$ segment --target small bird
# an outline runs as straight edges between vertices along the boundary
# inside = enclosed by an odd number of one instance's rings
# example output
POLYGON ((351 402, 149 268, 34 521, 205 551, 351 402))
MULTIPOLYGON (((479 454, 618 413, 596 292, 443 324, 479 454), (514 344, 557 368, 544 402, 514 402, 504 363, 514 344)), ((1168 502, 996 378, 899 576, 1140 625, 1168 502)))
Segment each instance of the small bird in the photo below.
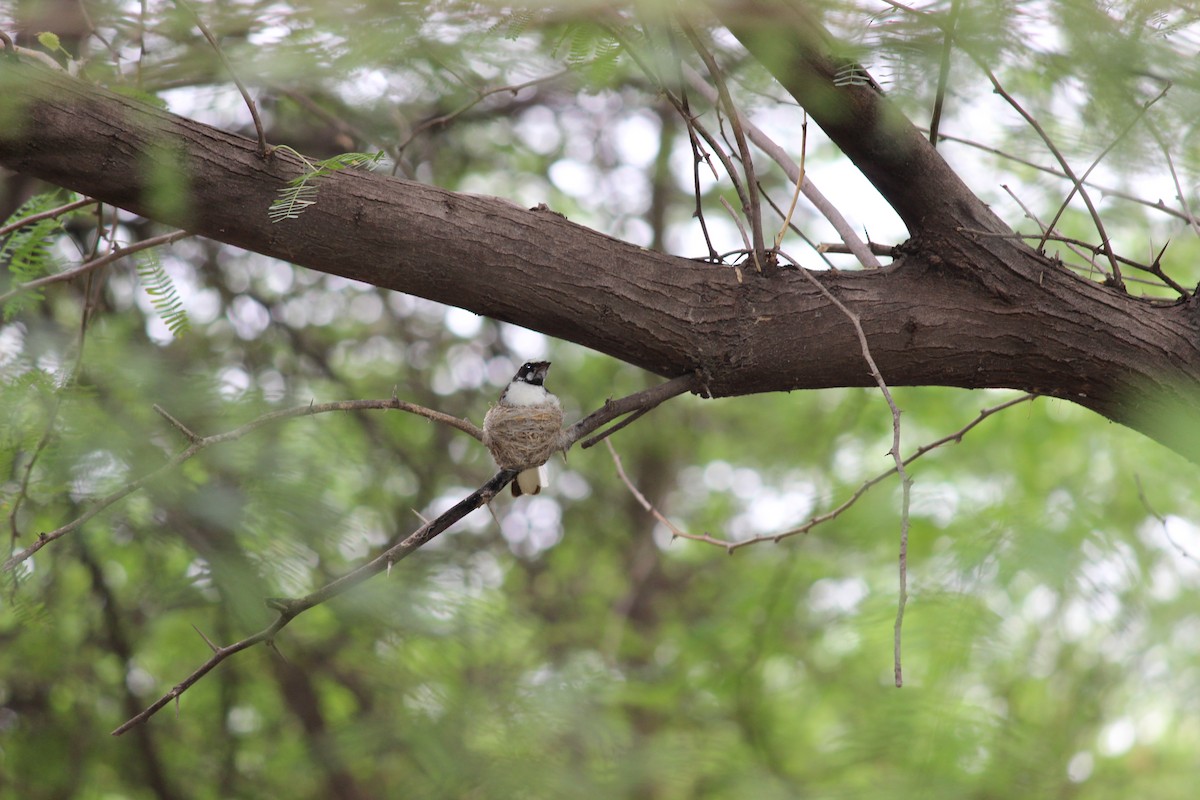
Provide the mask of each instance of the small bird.
MULTIPOLYGON (((558 398, 545 389, 544 381, 551 362, 526 362, 517 372, 500 396, 499 405, 508 409, 526 409, 535 414, 547 411, 558 412, 558 424, 561 424, 561 404, 558 398)), ((542 487, 541 467, 521 470, 511 485, 514 497, 519 497, 524 494, 538 494, 542 487)), ((485 431, 489 425, 485 419, 485 431)))

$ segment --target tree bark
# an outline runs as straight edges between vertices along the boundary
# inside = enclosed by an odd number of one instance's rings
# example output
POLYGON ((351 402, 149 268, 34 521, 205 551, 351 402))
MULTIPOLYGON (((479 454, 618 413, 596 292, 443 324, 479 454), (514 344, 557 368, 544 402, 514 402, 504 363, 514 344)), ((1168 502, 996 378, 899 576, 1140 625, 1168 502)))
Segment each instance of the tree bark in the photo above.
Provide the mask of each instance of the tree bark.
MULTIPOLYGON (((320 271, 435 300, 570 340, 667 377, 698 372, 712 396, 873 384, 852 325, 804 273, 782 269, 769 279, 747 270, 740 282, 734 269, 651 252, 576 225, 547 209, 526 210, 501 199, 456 193, 383 175, 343 170, 319 181, 317 202, 298 219, 273 224, 266 213, 280 188, 302 171, 298 159, 278 151, 262 160, 253 142, 42 68, 0 60, 0 164, 200 235, 320 271), (180 197, 170 197, 171 185, 183 186, 180 197)), ((882 148, 865 138, 851 156, 882 187, 915 234, 892 266, 877 271, 810 273, 860 319, 875 360, 888 384, 1012 388, 1065 398, 1143 432, 1200 462, 1200 434, 1190 433, 1177 412, 1194 412, 1200 379, 1200 320, 1195 301, 1167 303, 1138 299, 1079 277, 1003 234, 1007 229, 961 183, 932 149, 921 150, 908 138, 882 148)), ((865 97, 864 113, 890 114, 880 98, 865 97)))

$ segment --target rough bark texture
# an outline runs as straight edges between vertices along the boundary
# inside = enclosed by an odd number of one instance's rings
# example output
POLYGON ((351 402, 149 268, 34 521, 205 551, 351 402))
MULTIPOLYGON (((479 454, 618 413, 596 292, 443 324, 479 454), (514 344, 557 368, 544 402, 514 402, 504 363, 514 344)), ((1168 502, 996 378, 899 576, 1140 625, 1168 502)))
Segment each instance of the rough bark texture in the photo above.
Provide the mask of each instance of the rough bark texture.
MULTIPOLYGON (((0 64, 0 164, 210 238, 319 270, 446 303, 582 344, 666 377, 698 370, 713 395, 872 384, 850 321, 801 273, 786 269, 767 279, 748 271, 740 284, 733 269, 650 252, 576 225, 550 211, 522 209, 501 199, 459 194, 395 178, 345 170, 320 181, 318 202, 298 220, 271 224, 266 211, 287 180, 301 173, 298 160, 280 152, 261 160, 253 142, 47 70, 5 61, 0 64), (154 183, 177 173, 186 181, 186 204, 156 202, 154 183)), ((1200 443, 1174 412, 1195 408, 1200 376, 1200 321, 1195 302, 1168 304, 1139 300, 1076 276, 1000 233, 1007 230, 871 86, 835 87, 825 67, 792 39, 793 55, 761 29, 730 25, 752 52, 761 48, 768 65, 899 211, 914 235, 892 267, 870 272, 817 272, 814 276, 860 318, 876 361, 888 384, 1018 388, 1066 398, 1139 430, 1198 461, 1200 443)))

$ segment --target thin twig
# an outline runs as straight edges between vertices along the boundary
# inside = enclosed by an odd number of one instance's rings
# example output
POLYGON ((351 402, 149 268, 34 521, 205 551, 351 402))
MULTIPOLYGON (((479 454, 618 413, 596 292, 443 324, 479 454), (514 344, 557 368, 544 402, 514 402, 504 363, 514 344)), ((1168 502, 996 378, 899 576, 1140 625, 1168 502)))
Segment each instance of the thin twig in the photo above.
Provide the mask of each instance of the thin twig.
POLYGON ((756 271, 762 274, 769 263, 764 263, 767 257, 763 235, 761 209, 755 187, 757 182, 752 158, 737 108, 734 104, 722 72, 714 57, 687 21, 681 17, 677 20, 685 34, 706 66, 716 86, 719 98, 732 127, 744 173, 747 190, 741 197, 743 204, 743 211, 749 222, 752 233, 752 253, 756 271))
POLYGON ((1076 177, 1065 157, 1035 118, 1005 90, 992 71, 980 61, 975 61, 992 83, 994 91, 1002 97, 1036 132, 1058 162, 1063 171, 1083 200, 1101 239, 1105 244, 1105 253, 1109 260, 1112 269, 1111 282, 1114 287, 1124 292, 1125 288, 1119 266, 1109 244, 1109 238, 1102 220, 1086 189, 1080 179, 1076 177))
POLYGON ((1157 520, 1162 527, 1165 538, 1176 550, 1182 557, 1193 562, 1197 562, 1197 558, 1175 539, 1170 532, 1167 519, 1155 509, 1151 505, 1145 493, 1140 475, 1135 474, 1134 478, 1138 496, 1145 509, 1157 520))
POLYGON ((494 95, 507 92, 515 95, 523 89, 535 86, 555 80, 570 72, 570 67, 565 67, 555 72, 520 83, 476 91, 476 96, 452 111, 427 120, 414 127, 406 139, 394 148, 397 154, 402 153, 418 135, 429 129, 447 124, 477 105, 487 98, 494 95))
POLYGON ((820 290, 822 294, 844 314, 854 327, 864 359, 868 365, 871 374, 889 406, 892 417, 892 446, 890 453, 901 481, 902 501, 898 563, 899 592, 894 632, 894 680, 897 687, 903 686, 901 656, 903 619, 908 597, 907 584, 907 552, 910 521, 911 488, 912 482, 906 471, 901 451, 901 413, 871 353, 865 332, 857 315, 847 307, 809 271, 801 268, 801 272, 820 290))
MULTIPOLYGON (((1013 162, 1059 178, 1067 179, 1066 175, 1059 170, 972 140, 944 133, 939 133, 939 140, 949 141, 989 153, 1005 160, 1013 162)), ((1084 185, 1097 190, 1105 197, 1113 197, 1144 206, 1185 221, 1189 220, 1189 213, 1167 206, 1162 200, 1152 201, 1137 196, 1116 188, 1090 181, 1083 181, 1084 185)))
MULTIPOLYGON (((882 266, 852 226, 835 206, 824 196, 807 175, 801 176, 800 168, 782 147, 746 118, 739 118, 751 141, 779 165, 791 182, 800 184, 802 193, 834 228, 851 254, 855 255, 863 267, 871 269, 882 266)), ((717 91, 711 87, 700 74, 685 64, 682 68, 682 73, 687 82, 715 106, 718 99, 717 91)))
POLYGON ((0 304, 23 292, 39 288, 53 283, 73 280, 126 256, 147 249, 163 245, 170 244, 193 235, 183 230, 178 230, 173 232, 150 238, 125 247, 115 249, 104 255, 86 262, 74 268, 16 285, 14 288, 0 296, 0 304))
MULTIPOLYGON (((1143 104, 1135 116, 1113 140, 1096 158, 1075 184, 1062 203, 1046 228, 1043 238, 1037 249, 1041 250, 1044 246, 1047 236, 1054 230, 1076 192, 1083 190, 1083 183, 1087 178, 1107 155, 1129 132, 1156 102, 1164 96, 1171 87, 1171 83, 1167 83, 1157 96, 1143 104)), ((1105 237, 1105 249, 1109 249, 1108 241, 1105 237)), ((1101 236, 1106 237, 1102 229, 1101 236)))
POLYGON ((24 217, 4 226, 0 226, 0 238, 20 228, 37 222, 46 219, 60 216, 84 207, 98 203, 100 201, 90 198, 84 198, 58 207, 24 217))
MULTIPOLYGON (((1200 238, 1200 222, 1191 210, 1187 195, 1184 191, 1169 148, 1163 138, 1157 126, 1148 120, 1146 124, 1164 156, 1179 200, 1183 209, 1181 214, 1195 234, 1200 238)), ((1159 205, 1154 207, 1162 208, 1161 199, 1159 205)))
MULTIPOLYGON (((766 542, 778 543, 786 539, 809 533, 813 529, 842 515, 874 487, 897 473, 893 466, 866 480, 851 494, 837 506, 825 512, 813 516, 801 524, 784 531, 735 540, 721 538, 706 534, 696 534, 687 532, 668 520, 662 519, 661 515, 627 479, 627 486, 647 511, 651 512, 667 526, 675 537, 721 547, 730 553, 742 548, 766 542)), ((1028 392, 992 407, 982 409, 974 419, 954 432, 919 447, 902 461, 905 466, 932 451, 951 443, 961 443, 965 435, 989 417, 1021 403, 1036 399, 1037 395, 1028 392)), ((618 476, 624 476, 624 472, 618 469, 618 476)))
MULTIPOLYGON (((789 220, 781 229, 781 235, 785 230, 790 230, 796 235, 818 255, 830 270, 835 272, 839 269, 827 256, 825 246, 812 240, 808 235, 789 220)), ((760 183, 758 188, 763 198, 781 220, 788 219, 787 215, 771 197, 769 193, 760 183)), ((836 247, 841 249, 834 251, 847 254, 851 252, 844 243, 837 243, 836 247)), ((778 245, 773 249, 778 250, 778 245)))
POLYGON ((782 244, 783 238, 791 223, 806 175, 807 134, 808 130, 808 122, 807 111, 804 111, 801 127, 800 163, 799 178, 795 183, 795 189, 793 193, 791 203, 782 225, 774 241, 773 250, 779 250, 782 244))
MULTIPOLYGON (((611 26, 606 29, 621 45, 647 77, 659 88, 663 95, 686 121, 690 133, 697 134, 706 142, 711 150, 721 162, 744 208, 748 206, 749 200, 733 162, 721 146, 720 141, 703 126, 697 117, 692 114, 687 103, 668 88, 663 80, 653 69, 647 59, 643 58, 619 29, 611 26)), ((695 179, 695 188, 697 203, 695 215, 699 218, 711 256, 715 251, 710 239, 703 219, 700 192, 700 186, 697 163, 695 179)), ((713 167, 714 176, 718 175, 713 167)))
POLYGON ((939 74, 934 106, 929 127, 929 137, 932 145, 936 150, 938 135, 948 83, 954 39, 954 31, 962 0, 952 0, 948 20, 944 27, 944 35, 939 74))
POLYGON ((270 148, 267 142, 264 127, 255 104, 246 87, 242 82, 214 36, 195 9, 185 0, 175 0, 176 4, 182 7, 191 14, 197 26, 216 53, 219 59, 230 75, 249 110, 256 132, 258 140, 258 152, 260 157, 266 159, 270 152, 270 148))
POLYGON ((143 723, 173 700, 177 701, 181 695, 214 668, 233 655, 260 643, 274 644, 274 636, 294 619, 305 611, 345 592, 380 572, 389 571, 392 565, 408 556, 474 510, 487 503, 516 475, 515 471, 502 470, 479 488, 429 524, 423 525, 403 540, 366 563, 339 578, 300 598, 277 598, 268 601, 268 606, 278 612, 277 618, 264 629, 231 645, 215 648, 213 654, 186 678, 149 706, 112 731, 112 736, 118 736, 143 723))
MULTIPOLYGON (((749 254, 753 253, 753 245, 742 221, 739 217, 729 201, 724 197, 720 197, 720 202, 729 214, 733 222, 737 228, 741 236, 744 246, 743 252, 749 254)), ((734 266, 736 278, 739 284, 743 283, 743 277, 742 272, 739 266, 735 264, 734 266)), ((757 265, 758 261, 755 256, 754 260, 757 265)))

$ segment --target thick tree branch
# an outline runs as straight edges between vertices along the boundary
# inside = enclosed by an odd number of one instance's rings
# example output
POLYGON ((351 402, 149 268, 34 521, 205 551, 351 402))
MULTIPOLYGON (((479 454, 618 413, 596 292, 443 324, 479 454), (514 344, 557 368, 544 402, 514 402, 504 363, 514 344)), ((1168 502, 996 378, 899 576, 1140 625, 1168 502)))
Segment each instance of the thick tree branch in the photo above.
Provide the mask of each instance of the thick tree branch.
MULTIPOLYGON (((791 270, 739 284, 732 268, 651 252, 583 228, 545 210, 526 210, 499 199, 454 193, 396 178, 344 170, 318 181, 318 200, 300 220, 271 225, 266 212, 278 189, 301 171, 298 162, 278 153, 264 163, 252 141, 176 116, 60 74, 25 65, 0 63, 0 104, 24 124, 0 126, 0 164, 192 232, 318 270, 443 302, 570 340, 667 377, 698 373, 714 397, 806 388, 872 385, 853 326, 808 279, 791 270), (187 208, 155 206, 150 177, 174 170, 187 190, 187 208)), ((1200 434, 1181 430, 1175 412, 1194 409, 1200 378, 1200 318, 1194 300, 1168 305, 1130 297, 1084 280, 1014 240, 970 231, 1008 231, 965 187, 917 130, 888 109, 872 86, 840 86, 801 60, 799 65, 824 86, 822 111, 844 147, 919 231, 890 267, 858 273, 817 273, 818 280, 859 318, 879 368, 891 384, 1013 388, 1066 398, 1149 434, 1194 459, 1200 459, 1200 434)))

